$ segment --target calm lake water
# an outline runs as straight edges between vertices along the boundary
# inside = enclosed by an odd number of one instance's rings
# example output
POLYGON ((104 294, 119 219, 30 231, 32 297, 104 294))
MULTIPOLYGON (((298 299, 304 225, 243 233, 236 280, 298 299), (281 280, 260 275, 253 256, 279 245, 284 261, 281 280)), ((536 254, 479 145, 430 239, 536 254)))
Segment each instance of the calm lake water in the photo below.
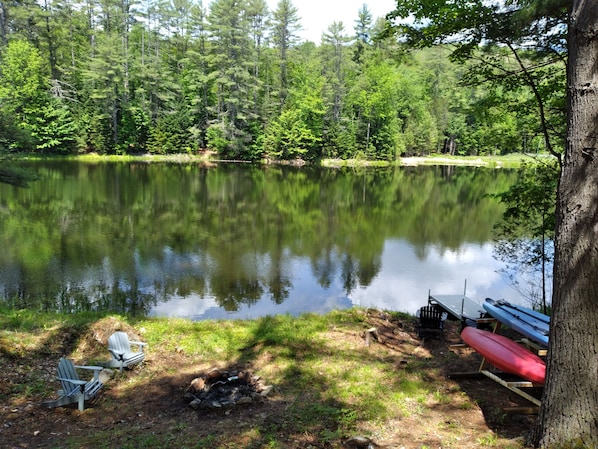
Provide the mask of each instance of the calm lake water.
POLYGON ((71 312, 101 310, 138 315, 181 317, 197 320, 216 318, 249 318, 283 313, 323 312, 358 305, 413 313, 427 301, 428 294, 456 294, 463 292, 480 303, 486 297, 524 301, 499 272, 505 267, 493 258, 493 226, 501 219, 502 207, 486 194, 504 191, 516 180, 517 171, 466 167, 406 167, 386 169, 331 169, 236 165, 223 165, 207 168, 197 164, 139 163, 92 163, 54 161, 28 163, 41 177, 26 190, 0 184, 0 300, 12 306, 71 312))

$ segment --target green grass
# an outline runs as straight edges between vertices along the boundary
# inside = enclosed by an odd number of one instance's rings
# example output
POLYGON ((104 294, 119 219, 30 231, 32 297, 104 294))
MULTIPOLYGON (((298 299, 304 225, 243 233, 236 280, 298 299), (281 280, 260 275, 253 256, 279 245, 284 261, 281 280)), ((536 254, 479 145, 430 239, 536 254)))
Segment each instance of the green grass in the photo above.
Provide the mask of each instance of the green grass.
MULTIPOLYGON (((335 448, 348 435, 366 435, 370 432, 383 432, 394 419, 425 420, 436 407, 451 407, 456 398, 461 404, 459 410, 473 408, 458 388, 447 389, 430 359, 386 351, 379 343, 367 347, 360 335, 369 327, 363 310, 352 309, 323 315, 307 314, 299 317, 277 316, 244 321, 211 320, 195 322, 180 319, 108 317, 132 325, 148 344, 155 361, 176 353, 190 367, 196 360, 203 367, 249 366, 269 384, 275 387, 275 400, 283 403, 275 419, 267 417, 234 428, 235 435, 198 434, 191 421, 179 421, 166 417, 159 423, 160 431, 128 433, 125 425, 108 426, 104 431, 100 426, 91 432, 69 436, 64 443, 64 448, 99 447, 107 441, 124 448, 192 447, 197 448, 282 448, 293 447, 289 440, 307 438, 335 448), (396 367, 406 359, 409 363, 400 370, 396 367)), ((0 310, 0 354, 21 360, 26 381, 15 385, 7 395, 0 395, 2 402, 23 402, 34 396, 44 396, 57 386, 38 380, 36 357, 76 353, 79 341, 106 317, 92 314, 64 315, 24 311, 0 310)), ((167 365, 159 369, 151 362, 140 371, 115 377, 112 381, 119 391, 119 397, 107 396, 102 403, 89 413, 102 413, 110 409, 118 409, 121 414, 136 416, 138 412, 120 401, 120 397, 150 388, 158 378, 178 375, 181 366, 167 365)), ((505 441, 490 434, 477 435, 479 446, 497 446, 505 441)), ((467 429, 446 425, 455 440, 467 429)), ((393 318, 412 319, 403 314, 389 314, 393 318)))

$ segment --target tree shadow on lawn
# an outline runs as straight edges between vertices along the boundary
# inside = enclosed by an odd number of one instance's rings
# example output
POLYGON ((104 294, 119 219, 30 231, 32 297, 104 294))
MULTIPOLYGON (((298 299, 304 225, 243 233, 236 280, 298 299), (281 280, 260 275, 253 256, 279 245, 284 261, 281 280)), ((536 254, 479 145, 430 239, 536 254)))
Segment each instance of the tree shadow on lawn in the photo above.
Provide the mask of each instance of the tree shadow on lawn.
MULTIPOLYGON (((499 435, 508 438, 519 438, 525 440, 537 417, 537 408, 534 404, 479 372, 483 358, 472 349, 464 345, 460 337, 460 323, 451 323, 445 331, 444 341, 432 343, 431 351, 442 366, 442 371, 449 381, 458 385, 459 389, 470 398, 471 402, 477 405, 483 413, 487 426, 499 435)), ((541 394, 541 388, 523 390, 533 396, 539 398, 541 394)), ((510 331, 506 331, 507 336, 516 339, 517 335, 510 331)), ((490 365, 485 365, 484 369, 492 371, 496 370, 490 365)))
MULTIPOLYGON (((98 399, 82 412, 71 406, 45 410, 38 405, 53 394, 58 385, 55 379, 58 357, 67 355, 81 363, 108 357, 105 342, 115 327, 102 319, 74 337, 72 329, 55 329, 28 354, 11 357, 2 356, 3 370, 0 417, 4 424, 0 429, 0 437, 7 448, 18 447, 144 447, 247 448, 338 448, 355 435, 366 435, 384 446, 412 448, 441 444, 448 438, 481 438, 492 428, 501 438, 521 435, 521 428, 495 411, 512 393, 488 380, 455 382, 445 378, 447 373, 464 365, 475 366, 475 354, 454 354, 449 350, 453 330, 447 329, 443 338, 424 342, 417 340, 411 322, 391 320, 388 315, 364 313, 362 321, 318 324, 311 333, 300 327, 312 325, 302 319, 268 318, 256 321, 245 344, 221 360, 217 356, 174 349, 170 340, 151 344, 144 364, 111 379, 105 386, 98 399), (234 372, 246 370, 262 376, 264 383, 273 383, 274 390, 264 401, 220 411, 200 412, 193 410, 183 398, 192 380, 213 368, 234 372), (365 331, 373 326, 380 330, 377 340, 366 346, 365 331), (471 425, 479 412, 466 401, 480 405, 486 423, 471 425), (28 390, 22 386, 33 383, 39 386, 28 390)), ((201 326, 190 325, 189 338, 202 342, 201 326)), ((122 330, 135 333, 136 329, 121 322, 122 330)), ((234 347, 234 328, 230 329, 229 343, 234 347)), ((462 448, 477 447, 460 444, 462 448)))

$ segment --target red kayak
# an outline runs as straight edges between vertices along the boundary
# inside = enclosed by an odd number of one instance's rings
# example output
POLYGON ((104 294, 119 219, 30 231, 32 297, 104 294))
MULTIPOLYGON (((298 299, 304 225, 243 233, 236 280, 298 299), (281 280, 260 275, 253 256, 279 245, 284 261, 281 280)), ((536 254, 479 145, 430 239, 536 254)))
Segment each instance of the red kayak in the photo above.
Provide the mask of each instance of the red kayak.
POLYGON ((506 337, 486 331, 471 327, 465 327, 461 334, 462 339, 466 343, 487 360, 491 364, 504 372, 513 374, 537 384, 544 384, 546 368, 545 362, 539 357, 527 349, 506 337))

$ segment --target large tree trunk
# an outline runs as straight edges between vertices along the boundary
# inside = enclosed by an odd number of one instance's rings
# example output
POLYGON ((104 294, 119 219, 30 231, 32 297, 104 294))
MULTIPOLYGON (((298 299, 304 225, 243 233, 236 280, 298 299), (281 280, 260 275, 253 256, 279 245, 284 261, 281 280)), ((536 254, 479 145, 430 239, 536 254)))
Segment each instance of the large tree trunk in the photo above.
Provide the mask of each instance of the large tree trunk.
POLYGON ((547 378, 539 418, 532 437, 534 445, 541 448, 566 447, 598 448, 598 1, 573 0, 569 17, 568 105, 568 131, 566 151, 557 198, 557 223, 555 247, 553 311, 548 358, 547 378))

